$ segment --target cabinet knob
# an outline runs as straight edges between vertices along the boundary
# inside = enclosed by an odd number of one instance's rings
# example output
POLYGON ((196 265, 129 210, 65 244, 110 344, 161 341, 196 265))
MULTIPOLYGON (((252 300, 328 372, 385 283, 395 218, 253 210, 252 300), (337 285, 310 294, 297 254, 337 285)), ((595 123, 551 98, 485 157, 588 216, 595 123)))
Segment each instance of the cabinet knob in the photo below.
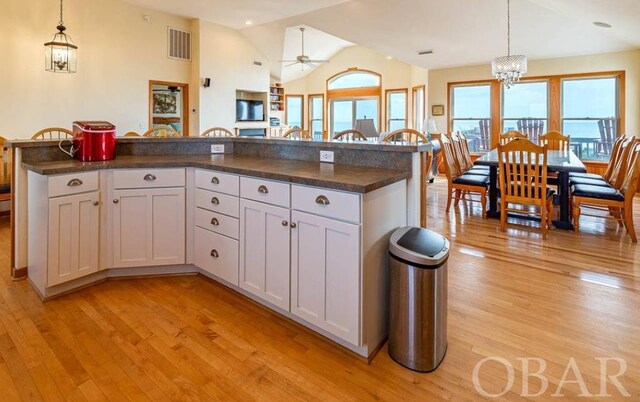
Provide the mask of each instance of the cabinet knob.
POLYGON ((316 198, 315 202, 320 205, 330 205, 330 201, 329 200, 326 196, 322 195, 321 195, 316 198))
POLYGON ((71 180, 67 183, 67 186, 72 187, 79 186, 83 184, 83 181, 79 179, 75 178, 71 180))
POLYGON ((293 229, 297 228, 297 224, 294 222, 293 221, 290 225, 291 228, 293 229))
POLYGON ((214 218, 211 219, 211 224, 214 226, 218 226, 219 224, 219 223, 218 219, 214 217, 214 218))
POLYGON ((151 174, 146 174, 143 179, 146 181, 154 181, 158 178, 155 175, 151 174))
POLYGON ((218 258, 219 256, 219 252, 218 254, 217 250, 213 249, 210 254, 212 258, 218 258))
POLYGON ((268 194, 269 192, 268 188, 266 186, 262 185, 258 187, 258 192, 262 194, 268 194))
POLYGON ((287 226, 289 225, 288 221, 284 220, 282 222, 282 226, 286 227, 287 226))
POLYGON ((217 197, 213 197, 211 200, 211 203, 215 205, 219 205, 220 203, 219 199, 217 197))
POLYGON ((214 177, 211 179, 211 183, 213 184, 217 184, 216 185, 220 183, 219 179, 218 177, 214 177))
POLYGON ((114 199, 113 202, 114 204, 118 204, 119 202, 119 200, 118 199, 114 199))
POLYGON ((99 201, 94 201, 93 204, 94 206, 98 206, 99 205, 99 201))

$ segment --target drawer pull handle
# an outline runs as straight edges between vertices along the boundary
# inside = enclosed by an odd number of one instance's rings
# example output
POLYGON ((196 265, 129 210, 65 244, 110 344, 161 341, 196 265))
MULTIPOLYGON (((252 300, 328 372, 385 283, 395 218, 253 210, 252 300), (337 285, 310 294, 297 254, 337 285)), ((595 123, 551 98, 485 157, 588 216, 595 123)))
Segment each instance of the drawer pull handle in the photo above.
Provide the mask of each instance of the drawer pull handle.
POLYGON ((317 204, 327 206, 325 205, 330 205, 330 201, 329 200, 326 196, 322 195, 321 195, 316 198, 316 202, 317 204))
POLYGON ((211 225, 215 226, 219 226, 219 223, 218 219, 214 217, 214 218, 211 219, 211 225))
POLYGON ((94 201, 93 204, 94 206, 98 206, 99 205, 99 201, 94 201))
POLYGON ((80 186, 83 184, 83 181, 79 179, 75 178, 71 180, 67 183, 67 186, 71 187, 80 186))
POLYGON ((214 177, 211 179, 211 183, 216 185, 220 183, 220 182, 218 177, 214 177))
POLYGON ((266 186, 262 185, 258 187, 258 192, 262 194, 268 194, 269 192, 268 188, 266 186))
POLYGON ((289 221, 283 220, 282 222, 282 226, 287 227, 289 223, 287 222, 289 221))
POLYGON ((154 181, 158 178, 155 175, 151 174, 146 174, 143 179, 146 181, 154 181))
POLYGON ((210 254, 212 258, 218 258, 219 256, 219 252, 218 254, 217 250, 213 249, 210 254))
POLYGON ((290 226, 292 229, 296 229, 297 228, 297 224, 294 222, 293 221, 290 225, 290 226))
POLYGON ((219 205, 220 203, 219 199, 217 197, 213 197, 211 200, 211 203, 215 205, 219 205))
POLYGON ((113 202, 114 204, 118 204, 119 202, 119 200, 118 199, 114 199, 113 202))

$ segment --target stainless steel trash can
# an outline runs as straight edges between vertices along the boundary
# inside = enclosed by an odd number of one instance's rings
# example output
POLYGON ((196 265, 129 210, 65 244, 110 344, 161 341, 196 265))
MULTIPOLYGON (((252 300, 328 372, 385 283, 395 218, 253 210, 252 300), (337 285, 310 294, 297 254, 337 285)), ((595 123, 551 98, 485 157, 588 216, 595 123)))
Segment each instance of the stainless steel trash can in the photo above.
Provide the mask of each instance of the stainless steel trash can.
POLYGON ((391 262, 390 267, 390 310, 388 351, 391 357, 400 364, 414 371, 427 372, 435 370, 444 358, 447 346, 447 262, 449 255, 449 241, 443 236, 430 230, 412 227, 405 227, 394 232, 390 240, 389 250, 391 262))

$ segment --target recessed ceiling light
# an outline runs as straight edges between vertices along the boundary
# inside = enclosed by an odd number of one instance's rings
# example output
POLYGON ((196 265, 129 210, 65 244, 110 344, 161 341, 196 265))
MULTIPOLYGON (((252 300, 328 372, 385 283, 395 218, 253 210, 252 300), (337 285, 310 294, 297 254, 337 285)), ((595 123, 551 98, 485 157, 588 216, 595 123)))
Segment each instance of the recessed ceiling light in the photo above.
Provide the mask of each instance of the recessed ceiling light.
POLYGON ((389 60, 392 60, 392 56, 387 56, 388 61, 389 60))
POLYGON ((246 22, 245 20, 245 25, 249 25, 247 26, 253 25, 253 22, 251 20, 247 20, 246 22))
POLYGON ((613 27, 609 24, 604 22, 597 21, 592 23, 594 24, 594 25, 601 28, 609 28, 613 27))

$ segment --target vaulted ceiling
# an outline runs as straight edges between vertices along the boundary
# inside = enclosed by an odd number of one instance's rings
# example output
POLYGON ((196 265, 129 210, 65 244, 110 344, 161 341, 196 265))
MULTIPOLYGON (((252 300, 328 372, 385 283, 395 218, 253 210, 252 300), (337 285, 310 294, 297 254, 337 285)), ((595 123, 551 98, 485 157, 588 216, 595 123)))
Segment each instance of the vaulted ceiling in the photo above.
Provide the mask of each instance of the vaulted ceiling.
MULTIPOLYGON (((427 68, 437 68, 487 63, 494 57, 506 54, 506 0, 223 0, 127 0, 150 7, 190 17, 203 19, 240 29, 242 33, 258 47, 272 63, 272 74, 281 77, 283 70, 277 60, 294 56, 296 46, 295 27, 304 25, 326 34, 318 34, 307 54, 313 58, 326 57, 340 50, 344 41, 367 47, 405 62, 427 68), (419 57, 417 51, 433 49, 435 54, 419 57), (245 26, 244 20, 253 20, 254 26, 245 26)), ((609 52, 640 48, 640 0, 511 0, 512 26, 512 52, 524 54, 533 59, 609 52), (593 21, 601 21, 613 25, 608 29, 594 26, 593 21)))

